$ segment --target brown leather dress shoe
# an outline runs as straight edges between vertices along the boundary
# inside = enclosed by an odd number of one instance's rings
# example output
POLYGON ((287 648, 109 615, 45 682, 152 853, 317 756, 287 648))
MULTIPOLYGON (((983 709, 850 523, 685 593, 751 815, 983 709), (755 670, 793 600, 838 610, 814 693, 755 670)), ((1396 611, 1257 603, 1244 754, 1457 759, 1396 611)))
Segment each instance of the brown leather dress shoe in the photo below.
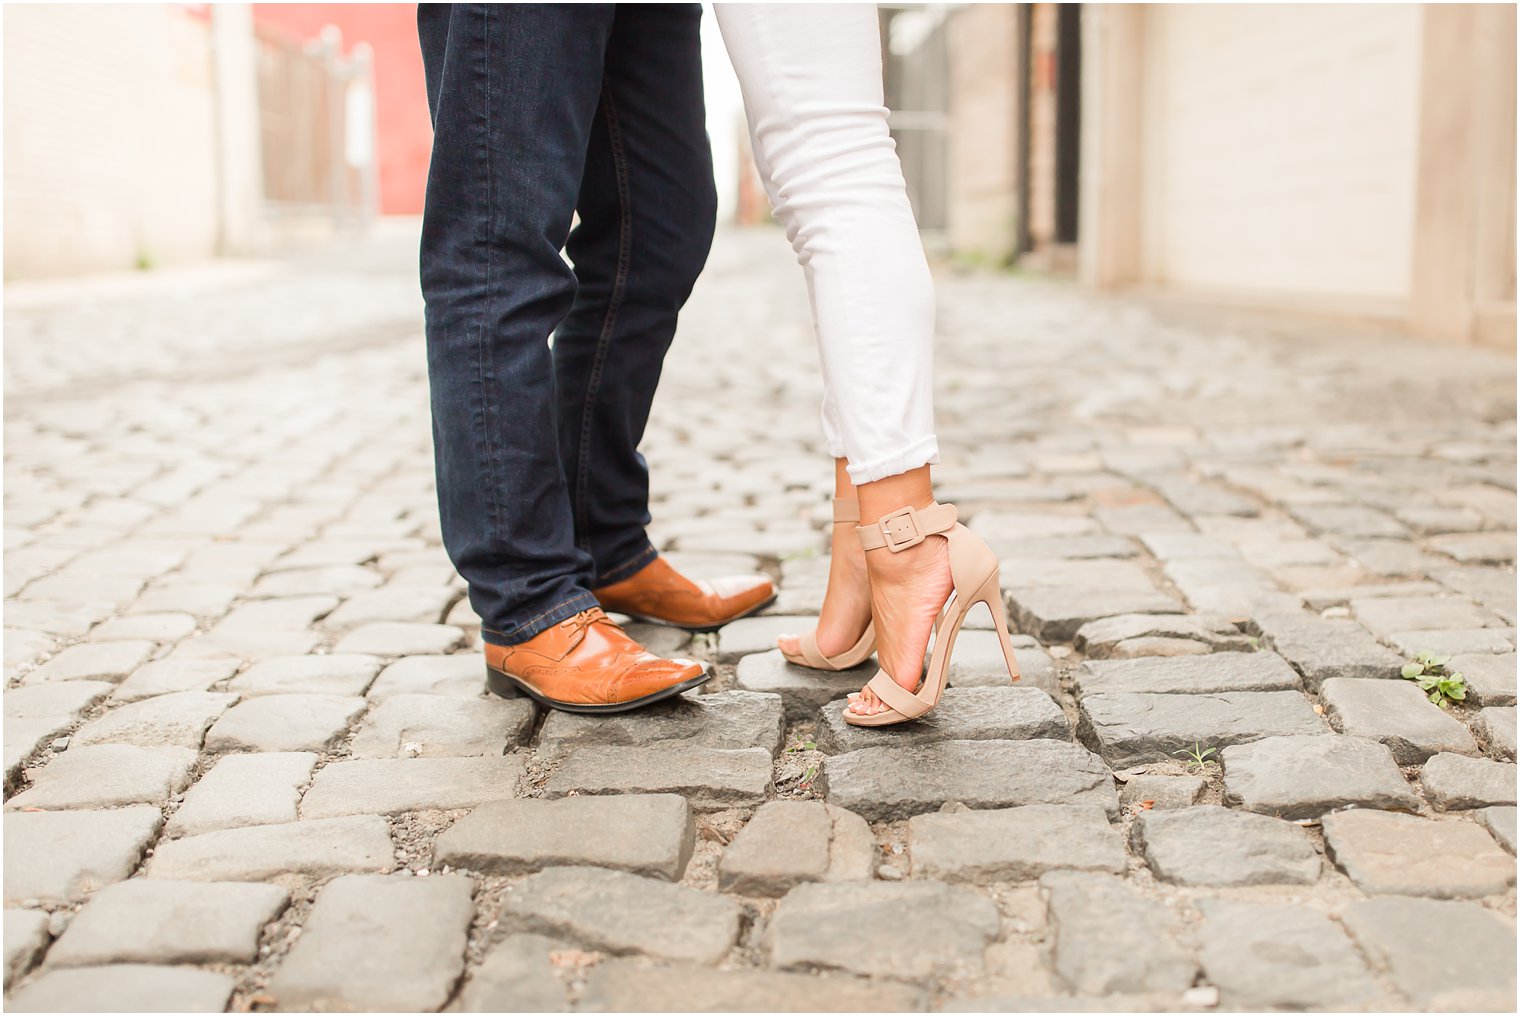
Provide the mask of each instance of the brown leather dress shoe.
POLYGON ((487 681, 491 691, 508 698, 522 692, 546 707, 577 713, 613 713, 631 710, 675 696, 710 679, 704 664, 684 659, 664 659, 649 652, 609 619, 601 609, 590 608, 546 630, 526 642, 511 646, 486 645, 487 681))
POLYGON ((642 620, 678 627, 696 633, 713 632, 732 621, 756 612, 775 600, 776 592, 771 581, 763 575, 733 576, 710 580, 694 581, 680 574, 660 556, 631 577, 593 590, 604 609, 642 620))

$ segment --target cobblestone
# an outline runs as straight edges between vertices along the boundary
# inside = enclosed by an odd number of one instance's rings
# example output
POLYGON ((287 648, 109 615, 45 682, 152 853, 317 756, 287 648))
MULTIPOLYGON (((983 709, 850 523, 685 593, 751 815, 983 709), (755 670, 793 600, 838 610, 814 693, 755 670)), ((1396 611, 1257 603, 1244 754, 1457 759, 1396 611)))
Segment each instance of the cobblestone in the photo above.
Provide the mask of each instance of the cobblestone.
POLYGON ((711 965, 722 959, 736 943, 740 929, 740 908, 724 897, 654 879, 594 867, 558 867, 539 872, 514 885, 504 899, 499 920, 502 932, 524 931, 564 938, 587 948, 622 955, 634 953, 711 965))
POLYGON ((1108 769, 1097 756, 1077 745, 1053 740, 1024 741, 949 741, 914 747, 871 747, 827 758, 822 766, 821 789, 828 802, 861 815, 870 821, 903 819, 936 809, 949 802, 959 802, 973 808, 1002 808, 1033 804, 1093 805, 1112 815, 1117 812, 1117 797, 1108 769))
POLYGON ((205 750, 214 753, 239 752, 291 752, 327 750, 339 742, 352 722, 365 710, 367 703, 364 698, 306 694, 256 697, 234 706, 217 720, 206 733, 205 750))
POLYGON ((1515 883, 1515 863, 1479 826, 1469 822, 1444 822, 1385 812, 1349 811, 1326 816, 1322 822, 1328 856, 1360 888, 1371 894, 1394 894, 1443 898, 1481 896, 1503 893, 1515 883), (1462 858, 1461 864, 1433 864, 1430 859, 1443 857, 1462 858))
POLYGON ((287 906, 288 893, 274 886, 245 883, 195 883, 156 879, 135 879, 106 887, 94 895, 47 954, 48 967, 93 966, 116 963, 250 963, 256 958, 261 930, 287 906))
MULTIPOLYGON (((875 664, 833 676, 783 664, 772 637, 813 625, 826 581, 830 466, 817 424, 816 352, 796 264, 772 232, 724 233, 682 321, 642 450, 652 467, 651 536, 677 567, 705 576, 762 570, 781 579, 778 603, 714 639, 638 622, 629 631, 658 652, 707 659, 715 679, 690 701, 624 717, 574 718, 483 695, 478 618, 439 544, 413 236, 383 222, 379 236, 247 270, 238 285, 181 284, 177 268, 138 274, 105 300, 82 278, 46 300, 6 284, 6 851, 8 1008, 569 1008, 1168 1010, 1218 1008, 1503 1008, 1512 1002, 1514 808, 1452 776, 1513 756, 1514 676, 1514 368, 1510 356, 1236 314, 1210 316, 981 272, 939 273, 939 490, 1001 556, 1023 681, 1010 688, 996 640, 979 610, 956 645, 945 702, 926 721, 889 731, 844 729, 837 712, 875 664), (294 900, 247 954, 248 932, 217 961, 59 967, 102 903, 181 882, 254 882, 294 900), (1228 833, 1252 812, 1278 818, 1324 823, 1338 870, 1311 882, 1213 889, 1163 882, 1118 841, 1139 828, 1153 853, 1173 818, 1211 850, 1176 871, 1251 864, 1252 836, 1228 833), (1364 709, 1355 738, 1332 731, 1355 712, 1334 681, 1361 680, 1407 698, 1404 656, 1425 648, 1456 653, 1470 694, 1446 712, 1416 701, 1455 740, 1412 743, 1402 709, 1364 709), (327 903, 339 882, 443 892, 456 863, 478 885, 419 924, 431 945, 412 949, 409 923, 327 903), (1429 900, 1357 900, 1367 885, 1482 898, 1438 913, 1429 900), (660 835, 621 815, 652 789, 675 792, 660 835), (1358 841, 1352 808, 1422 813, 1358 841), (1071 740, 1071 726, 1103 717, 1108 763, 1071 740), (1187 776, 1174 753, 1197 740, 1218 753, 1187 776), (311 702, 347 701, 307 739, 311 702), (500 922, 502 900, 539 901, 500 922)), ((177 941, 209 949, 186 923, 177 941)))
POLYGON ((1469 809, 1516 803, 1516 765, 1447 753, 1440 753, 1427 760, 1421 771, 1421 783, 1429 800, 1439 810, 1469 809))
POLYGON ((348 874, 329 883, 320 893, 308 916, 302 934, 269 981, 268 989, 281 1008, 314 1011, 345 1009, 402 1011, 431 1011, 443 1006, 463 968, 465 939, 473 914, 472 883, 463 876, 436 875, 427 879, 348 874), (355 934, 355 927, 405 928, 405 935, 355 934))
POLYGON ((695 827, 692 811, 685 798, 669 794, 566 798, 562 800, 507 800, 484 803, 439 836, 434 851, 434 863, 499 875, 520 875, 551 867, 591 865, 679 881, 695 846, 695 827))
POLYGON ((1227 747, 1220 755, 1224 770, 1225 802, 1249 811, 1291 819, 1307 819, 1348 807, 1413 811, 1420 805, 1386 746, 1368 739, 1340 736, 1292 736, 1265 739, 1251 744, 1227 747))
POLYGON ((1320 857, 1302 830, 1287 821, 1207 804, 1174 811, 1147 811, 1138 816, 1130 834, 1133 847, 1160 880, 1183 885, 1206 886, 1233 886, 1283 883, 1309 885, 1318 879, 1321 867, 1320 857))
POLYGON ((1419 764, 1440 751, 1471 755, 1479 753, 1477 743, 1467 728, 1439 707, 1429 702, 1414 683, 1336 678, 1325 682, 1322 693, 1327 715, 1336 729, 1345 734, 1370 738, 1386 744, 1401 765, 1419 764))

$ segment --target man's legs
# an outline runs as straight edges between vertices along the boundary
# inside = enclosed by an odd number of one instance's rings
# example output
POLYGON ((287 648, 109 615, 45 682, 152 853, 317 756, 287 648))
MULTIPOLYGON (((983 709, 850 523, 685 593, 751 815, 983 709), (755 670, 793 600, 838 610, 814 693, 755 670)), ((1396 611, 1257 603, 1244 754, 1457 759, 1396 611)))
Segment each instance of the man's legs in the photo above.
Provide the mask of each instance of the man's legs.
POLYGON ((427 188, 421 255, 438 490, 444 543, 483 621, 483 639, 501 646, 519 643, 579 612, 594 607, 592 558, 575 544, 572 513, 558 446, 554 365, 546 340, 575 300, 576 279, 558 254, 569 230, 602 88, 603 66, 615 22, 614 5, 484 4, 423 5, 418 17, 435 138, 427 188))
POLYGON ((657 555, 647 538, 649 481, 646 464, 637 450, 680 310, 705 263, 713 233, 716 204, 702 90, 699 4, 619 6, 608 45, 605 71, 577 204, 581 220, 566 246, 580 284, 573 307, 555 334, 554 359, 558 383, 560 448, 574 513, 576 544, 594 560, 594 588, 629 578, 657 555))

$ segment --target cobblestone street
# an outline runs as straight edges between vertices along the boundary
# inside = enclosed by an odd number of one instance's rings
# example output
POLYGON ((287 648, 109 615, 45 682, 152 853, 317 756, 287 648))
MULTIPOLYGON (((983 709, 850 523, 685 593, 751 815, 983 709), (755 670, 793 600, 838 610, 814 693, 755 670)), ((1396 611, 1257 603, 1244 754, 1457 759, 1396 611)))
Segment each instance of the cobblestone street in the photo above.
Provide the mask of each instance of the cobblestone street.
POLYGON ((1010 687, 984 614, 958 643, 949 692, 928 720, 881 732, 844 725, 842 700, 872 673, 821 674, 782 663, 773 638, 809 627, 825 582, 831 475, 816 414, 821 391, 801 276, 779 231, 723 232, 682 323, 647 436, 657 545, 694 575, 763 569, 782 583, 773 607, 707 638, 631 624, 653 649, 710 660, 718 678, 680 703, 610 718, 576 717, 484 695, 476 619, 439 543, 413 235, 392 229, 371 242, 292 261, 165 271, 127 280, 6 287, 4 953, 8 1010, 335 1010, 1514 1010, 1516 938, 1515 363, 1508 355, 1379 335, 1371 329, 1100 296, 1063 283, 939 268, 939 494, 997 549, 1024 680, 1010 687), (1449 657, 1425 688, 1400 673, 1421 652, 1449 657))

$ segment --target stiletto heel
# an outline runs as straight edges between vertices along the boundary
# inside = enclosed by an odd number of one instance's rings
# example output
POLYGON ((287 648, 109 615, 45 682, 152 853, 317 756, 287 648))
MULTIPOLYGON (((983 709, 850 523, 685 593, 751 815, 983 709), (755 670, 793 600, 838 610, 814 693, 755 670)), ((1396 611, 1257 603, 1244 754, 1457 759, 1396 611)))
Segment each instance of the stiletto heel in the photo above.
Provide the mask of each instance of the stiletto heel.
MULTIPOLYGON (((782 656, 791 664, 826 671, 839 671, 852 668, 862 663, 875 651, 876 641, 873 622, 869 620, 867 626, 855 645, 841 653, 831 656, 824 655, 818 648, 816 628, 798 637, 800 653, 790 653, 781 648, 782 656)), ((833 524, 859 524, 859 507, 856 499, 834 498, 833 503, 833 524)))
POLYGON ((938 702, 946 686, 953 647, 970 610, 976 603, 987 603, 1012 680, 1019 678, 1000 590, 997 557, 982 539, 958 522, 954 506, 934 503, 923 509, 902 508, 856 530, 867 553, 883 549, 896 554, 936 535, 948 542, 953 589, 936 622, 936 635, 930 657, 917 689, 912 692, 898 684, 885 670, 879 670, 866 685, 887 709, 874 714, 858 714, 847 708, 842 715, 847 723, 858 726, 886 726, 907 722, 927 714, 938 702))
POLYGON ((975 602, 982 602, 986 604, 990 612, 1003 656, 1010 675, 1011 683, 1016 683, 1022 679, 1011 640, 1007 618, 1006 606, 1001 595, 999 572, 995 571, 978 592, 975 602))

